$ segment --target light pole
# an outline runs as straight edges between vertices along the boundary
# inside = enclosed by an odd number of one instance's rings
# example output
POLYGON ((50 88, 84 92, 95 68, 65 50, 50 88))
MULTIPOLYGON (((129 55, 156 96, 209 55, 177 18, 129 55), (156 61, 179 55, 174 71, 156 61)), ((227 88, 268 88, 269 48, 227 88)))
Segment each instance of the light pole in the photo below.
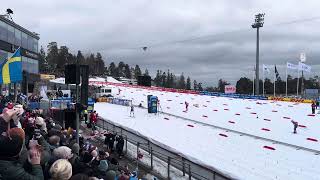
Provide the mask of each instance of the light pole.
POLYGON ((259 94, 259 28, 262 27, 263 27, 264 21, 264 19, 265 13, 260 13, 256 15, 255 16, 255 21, 252 25, 252 28, 256 28, 257 30, 256 48, 256 67, 255 72, 256 70, 255 88, 255 94, 259 94))

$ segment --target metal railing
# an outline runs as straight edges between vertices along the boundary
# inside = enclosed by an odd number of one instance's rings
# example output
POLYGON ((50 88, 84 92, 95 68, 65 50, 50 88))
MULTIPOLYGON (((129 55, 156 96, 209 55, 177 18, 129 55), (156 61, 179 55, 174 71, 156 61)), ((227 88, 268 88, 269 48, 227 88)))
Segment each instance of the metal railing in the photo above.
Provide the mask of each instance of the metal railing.
POLYGON ((97 126, 105 130, 121 135, 125 138, 125 153, 128 154, 128 143, 133 144, 135 151, 132 156, 137 159, 137 163, 142 163, 153 171, 158 172, 154 165, 156 161, 158 162, 159 160, 165 163, 166 167, 166 171, 165 175, 160 174, 168 179, 172 179, 172 173, 176 173, 177 171, 181 172, 180 175, 185 177, 190 180, 192 179, 207 180, 228 180, 232 178, 212 168, 207 167, 189 159, 185 155, 175 152, 168 147, 144 136, 128 128, 124 127, 113 122, 105 119, 99 119, 97 126), (144 161, 138 161, 138 155, 140 153, 144 154, 144 161))

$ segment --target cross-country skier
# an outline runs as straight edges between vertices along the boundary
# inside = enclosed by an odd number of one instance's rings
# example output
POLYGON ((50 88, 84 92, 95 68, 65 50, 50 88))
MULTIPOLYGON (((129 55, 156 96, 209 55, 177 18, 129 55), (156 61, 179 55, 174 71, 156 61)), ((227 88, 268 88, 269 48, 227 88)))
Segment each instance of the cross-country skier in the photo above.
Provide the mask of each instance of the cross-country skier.
POLYGON ((135 116, 134 113, 134 107, 135 106, 131 105, 130 110, 130 117, 134 117, 135 116))
POLYGON ((185 111, 188 111, 188 108, 189 104, 186 100, 185 102, 185 111))
POLYGON ((316 105, 314 101, 311 106, 312 110, 312 114, 315 114, 316 105))
POLYGON ((294 130, 293 133, 296 134, 298 132, 296 131, 298 126, 298 122, 292 120, 291 122, 292 122, 294 126, 294 130))

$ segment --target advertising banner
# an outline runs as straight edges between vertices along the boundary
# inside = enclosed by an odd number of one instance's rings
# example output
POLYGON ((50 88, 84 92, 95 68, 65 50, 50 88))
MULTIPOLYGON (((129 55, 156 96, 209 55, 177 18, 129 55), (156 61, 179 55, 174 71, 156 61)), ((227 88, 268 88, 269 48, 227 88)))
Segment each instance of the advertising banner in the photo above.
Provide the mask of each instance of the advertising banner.
POLYGON ((232 94, 236 93, 236 87, 233 85, 225 85, 225 93, 228 94, 232 94))

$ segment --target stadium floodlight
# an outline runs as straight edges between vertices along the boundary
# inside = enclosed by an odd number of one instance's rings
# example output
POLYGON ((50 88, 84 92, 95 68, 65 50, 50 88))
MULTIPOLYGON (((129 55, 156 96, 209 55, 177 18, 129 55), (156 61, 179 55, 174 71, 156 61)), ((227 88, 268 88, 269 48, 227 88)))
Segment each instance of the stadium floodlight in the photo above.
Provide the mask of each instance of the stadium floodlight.
POLYGON ((265 13, 260 13, 256 15, 255 16, 255 20, 253 24, 251 25, 253 29, 254 28, 257 29, 257 35, 256 52, 256 66, 255 71, 256 75, 255 84, 255 94, 259 94, 259 28, 263 27, 264 23, 264 19, 265 13))

